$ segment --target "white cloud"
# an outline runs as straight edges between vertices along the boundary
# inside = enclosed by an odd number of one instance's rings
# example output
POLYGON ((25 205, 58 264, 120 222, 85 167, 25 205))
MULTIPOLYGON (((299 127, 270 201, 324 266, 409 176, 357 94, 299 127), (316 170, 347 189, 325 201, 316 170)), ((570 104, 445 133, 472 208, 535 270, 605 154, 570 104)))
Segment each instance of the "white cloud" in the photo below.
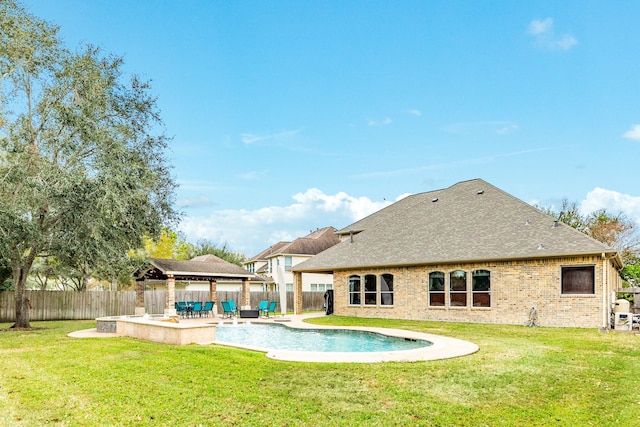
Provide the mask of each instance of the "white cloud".
POLYGON ((551 47, 556 48, 560 50, 568 50, 579 42, 573 36, 566 34, 561 37, 557 39, 551 41, 551 47))
POLYGON ((392 123, 392 119, 388 117, 386 117, 383 119, 378 121, 374 120, 369 120, 368 122, 368 126, 372 127, 381 126, 386 126, 391 124, 392 123))
POLYGON ((410 109, 409 111, 408 109, 408 114, 413 115, 418 117, 422 116, 422 114, 419 110, 415 109, 410 109))
POLYGON ((578 43, 577 39, 570 34, 564 34, 560 36, 556 36, 553 25, 554 25, 553 18, 547 18, 543 20, 535 20, 531 21, 528 27, 528 31, 535 39, 537 45, 543 48, 553 50, 568 50, 578 43))
POLYGON ((185 217, 179 227, 189 241, 197 241, 201 239, 208 239, 218 244, 227 243, 233 250, 242 252, 249 256, 254 255, 270 245, 282 240, 288 241, 305 235, 317 228, 332 226, 340 229, 390 204, 389 201, 375 202, 366 197, 355 197, 342 192, 332 195, 326 194, 315 187, 293 195, 294 203, 287 206, 273 206, 252 210, 215 210, 207 217, 185 217))
POLYGON ((640 196, 633 196, 597 187, 586 195, 586 199, 582 201, 580 206, 582 214, 587 214, 600 209, 605 209, 609 212, 614 214, 620 212, 624 213, 627 217, 640 225, 640 196))
POLYGON ((446 131, 453 133, 476 133, 489 131, 501 134, 507 134, 517 130, 520 128, 515 123, 508 121, 489 120, 487 121, 465 122, 452 123, 446 127, 446 131))
POLYGON ((248 145, 266 141, 279 140, 286 139, 294 136, 300 133, 302 131, 299 129, 297 130, 288 130, 270 134, 241 133, 241 140, 243 143, 248 145))
POLYGON ((516 124, 510 123, 496 130, 496 133, 501 134, 509 134, 518 130, 519 128, 516 124))
POLYGON ((549 32, 553 26, 553 18, 547 18, 544 20, 533 20, 529 25, 529 30, 528 30, 530 34, 537 35, 549 32))
POLYGON ((261 179, 265 177, 269 172, 269 170, 264 170, 260 171, 251 171, 235 175, 239 178, 243 180, 250 181, 256 181, 261 179))
POLYGON ((187 208, 185 207, 194 208, 208 207, 213 206, 213 202, 208 196, 204 195, 198 195, 200 196, 181 198, 176 200, 177 207, 182 208, 187 208))
POLYGON ((625 138, 635 140, 640 140, 640 124, 634 124, 630 130, 621 135, 625 138))

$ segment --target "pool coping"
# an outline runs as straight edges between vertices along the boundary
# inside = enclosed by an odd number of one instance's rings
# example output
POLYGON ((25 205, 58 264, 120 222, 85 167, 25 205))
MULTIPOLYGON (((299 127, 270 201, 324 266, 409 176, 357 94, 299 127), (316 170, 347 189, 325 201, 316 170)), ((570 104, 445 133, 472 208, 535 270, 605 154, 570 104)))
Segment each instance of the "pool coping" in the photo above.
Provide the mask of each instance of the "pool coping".
MULTIPOLYGON (((198 344, 205 345, 216 344, 266 353, 266 357, 274 360, 296 362, 335 363, 368 363, 391 362, 411 362, 441 360, 469 355, 478 351, 479 347, 474 343, 454 338, 438 335, 399 329, 373 327, 339 326, 320 325, 307 323, 306 319, 325 316, 325 313, 310 313, 301 315, 289 315, 282 317, 249 319, 237 319, 237 323, 279 323, 291 328, 304 329, 324 329, 353 330, 373 332, 395 337, 430 341, 432 345, 416 349, 379 352, 320 352, 281 350, 244 346, 216 341, 198 344)), ((98 332, 96 328, 82 331, 72 332, 69 336, 78 338, 101 337, 114 337, 122 335, 98 332)), ((196 319, 181 319, 180 323, 230 323, 229 319, 211 318, 200 318, 196 319)))

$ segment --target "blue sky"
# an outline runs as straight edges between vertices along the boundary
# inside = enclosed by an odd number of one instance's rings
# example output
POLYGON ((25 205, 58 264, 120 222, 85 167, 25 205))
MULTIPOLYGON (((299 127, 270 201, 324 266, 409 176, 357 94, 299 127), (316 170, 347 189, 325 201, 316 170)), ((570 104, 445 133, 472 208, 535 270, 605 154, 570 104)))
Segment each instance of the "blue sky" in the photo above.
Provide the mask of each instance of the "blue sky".
POLYGON ((342 228, 404 195, 444 188, 466 179, 481 178, 528 203, 557 207, 563 198, 581 203, 585 213, 603 207, 613 212, 622 211, 640 224, 639 158, 640 148, 640 2, 576 1, 292 1, 28 0, 23 4, 34 14, 61 26, 61 34, 70 48, 86 41, 125 58, 125 70, 150 79, 172 143, 168 154, 179 189, 177 195, 178 210, 186 213, 179 228, 190 242, 205 238, 251 256, 280 240, 291 240, 323 226, 342 228))

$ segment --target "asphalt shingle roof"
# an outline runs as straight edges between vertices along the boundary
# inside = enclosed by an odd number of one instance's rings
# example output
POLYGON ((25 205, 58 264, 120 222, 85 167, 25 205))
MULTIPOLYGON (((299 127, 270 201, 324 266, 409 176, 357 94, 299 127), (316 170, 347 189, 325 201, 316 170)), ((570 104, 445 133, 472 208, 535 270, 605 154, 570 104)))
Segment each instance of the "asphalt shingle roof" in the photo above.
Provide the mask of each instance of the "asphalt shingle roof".
POLYGON ((291 255, 315 255, 340 242, 338 235, 337 237, 335 228, 331 227, 326 227, 312 232, 308 235, 304 237, 295 239, 295 240, 279 248, 269 256, 284 254, 291 255))
POLYGON ((150 263, 164 274, 172 274, 176 276, 191 276, 214 277, 237 278, 245 278, 258 279, 258 276, 238 266, 213 255, 206 255, 194 258, 193 260, 179 260, 152 258, 148 260, 150 263))
POLYGON ((362 267, 419 265, 438 263, 533 258, 588 254, 616 253, 602 243, 560 222, 555 222, 554 218, 480 179, 475 179, 458 183, 448 188, 409 196, 339 231, 347 235, 353 230, 353 239, 349 238, 314 257, 293 267, 293 271, 326 271, 362 267))

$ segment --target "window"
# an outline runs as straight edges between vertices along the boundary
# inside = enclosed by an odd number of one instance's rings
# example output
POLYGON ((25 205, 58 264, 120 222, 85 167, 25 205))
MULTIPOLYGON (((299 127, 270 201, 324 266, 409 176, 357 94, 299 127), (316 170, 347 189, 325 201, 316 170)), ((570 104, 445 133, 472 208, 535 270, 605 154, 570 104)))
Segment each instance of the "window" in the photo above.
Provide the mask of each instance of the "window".
POLYGON ((444 272, 433 272, 429 274, 429 306, 445 306, 445 295, 444 272))
POLYGON ((272 274, 273 272, 273 268, 272 261, 274 260, 270 259, 269 260, 269 273, 272 274))
POLYGON ((318 290, 318 285, 316 284, 310 284, 310 291, 313 292, 317 292, 318 290))
POLYGON ((562 294, 595 294, 595 266, 576 266, 574 267, 562 267, 561 276, 562 274, 561 280, 562 294))
POLYGON ((377 285, 376 276, 370 274, 365 276, 364 283, 364 299, 365 305, 377 305, 377 285))
POLYGON ((334 288, 333 287, 332 284, 326 284, 326 290, 330 290, 334 288))
POLYGON ((354 275, 349 277, 349 305, 360 305, 361 301, 361 281, 360 276, 354 275))
POLYGON ((285 256, 285 271, 290 271, 290 270, 292 266, 292 257, 290 256, 285 256))
POLYGON ((293 284, 291 283, 287 283, 286 286, 286 291, 289 292, 293 292, 294 290, 293 288, 293 284))
POLYGON ((384 274, 380 276, 380 305, 393 305, 393 274, 384 274))
POLYGON ((461 307, 467 305, 467 274, 465 271, 457 270, 450 273, 450 307, 461 307))
POLYGON ((472 303, 473 307, 490 307, 490 292, 491 288, 490 279, 490 272, 486 270, 477 270, 472 272, 472 296, 473 300, 472 303))

